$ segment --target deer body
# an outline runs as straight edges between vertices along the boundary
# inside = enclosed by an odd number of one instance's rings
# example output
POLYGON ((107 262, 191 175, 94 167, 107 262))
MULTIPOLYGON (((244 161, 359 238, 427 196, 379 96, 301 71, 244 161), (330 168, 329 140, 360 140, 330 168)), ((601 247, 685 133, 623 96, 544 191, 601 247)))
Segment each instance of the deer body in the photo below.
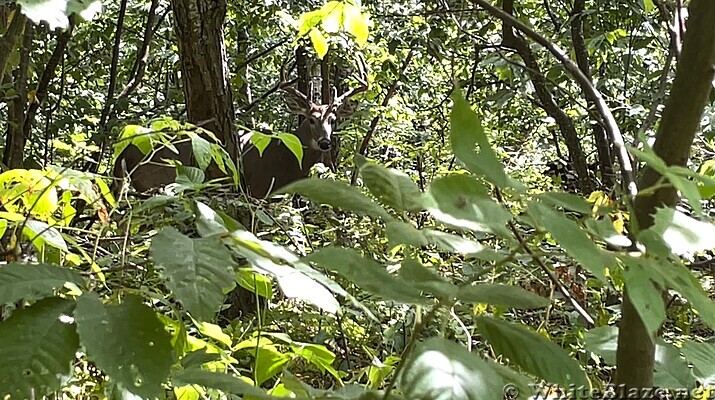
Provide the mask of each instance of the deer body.
MULTIPOLYGON (((367 89, 364 61, 359 66, 362 77, 357 78, 361 86, 334 98, 330 104, 316 104, 309 100, 306 95, 288 85, 282 70, 282 82, 279 86, 285 93, 285 100, 291 112, 305 117, 295 133, 303 148, 303 158, 301 164, 292 152, 279 140, 272 140, 261 155, 250 142, 251 132, 241 137, 239 142, 241 157, 240 161, 242 177, 241 181, 248 194, 255 198, 264 198, 286 185, 300 179, 306 178, 312 166, 323 159, 329 159, 332 145, 331 137, 338 117, 343 118, 351 115, 354 109, 346 99, 367 89)), ((145 155, 133 145, 128 146, 118 157, 114 170, 114 177, 121 180, 127 170, 131 178, 132 186, 139 191, 144 191, 174 182, 176 175, 174 167, 165 163, 161 159, 169 159, 180 161, 182 165, 196 166, 193 159, 191 142, 186 141, 175 144, 178 154, 165 147, 157 149, 147 161, 145 155)))

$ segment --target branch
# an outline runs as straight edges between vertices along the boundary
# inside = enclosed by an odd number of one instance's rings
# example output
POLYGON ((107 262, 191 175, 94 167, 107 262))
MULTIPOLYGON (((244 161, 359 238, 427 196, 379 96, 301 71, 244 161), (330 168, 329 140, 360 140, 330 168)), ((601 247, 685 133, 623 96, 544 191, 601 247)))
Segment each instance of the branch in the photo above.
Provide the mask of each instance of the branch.
MULTIPOLYGON (((382 108, 386 107, 391 99, 395 94, 400 81, 404 75, 406 70, 409 66, 414 55, 415 51, 414 42, 406 58, 403 62, 400 72, 393 82, 381 104, 382 108)), ((362 141, 357 154, 365 155, 370 142, 373 135, 376 130, 382 114, 378 114, 372 120, 369 128, 362 141)), ((351 185, 355 185, 357 181, 357 166, 353 171, 351 179, 351 185)))
POLYGON ((547 49, 565 68, 588 95, 592 96, 605 125, 607 131, 617 151, 625 184, 629 195, 634 197, 638 192, 633 167, 617 122, 601 94, 573 61, 567 55, 563 50, 517 19, 500 9, 495 7, 485 0, 473 0, 473 2, 481 6, 492 15, 511 25, 530 38, 547 49))

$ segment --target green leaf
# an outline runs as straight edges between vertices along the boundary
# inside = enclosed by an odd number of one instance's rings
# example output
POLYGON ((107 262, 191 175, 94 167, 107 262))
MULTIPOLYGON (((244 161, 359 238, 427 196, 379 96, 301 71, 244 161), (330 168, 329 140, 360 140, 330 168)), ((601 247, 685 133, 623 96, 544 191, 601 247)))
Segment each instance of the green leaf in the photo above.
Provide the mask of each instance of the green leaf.
POLYGON ((139 298, 134 296, 126 296, 123 303, 116 305, 104 305, 96 295, 86 293, 78 299, 75 314, 77 329, 82 345, 86 350, 88 357, 111 378, 116 381, 129 391, 145 398, 153 398, 162 392, 161 386, 169 375, 169 371, 175 360, 171 345, 171 338, 153 310, 143 304, 139 298))
POLYGON ((530 203, 528 210, 529 215, 548 231, 559 245, 572 257, 580 264, 584 266, 587 270, 601 281, 605 282, 604 269, 615 264, 613 256, 599 248, 575 222, 565 216, 563 213, 555 211, 545 205, 537 203, 530 203))
POLYGON ((643 232, 652 232, 662 237, 663 242, 677 255, 690 254, 715 248, 715 225, 694 219, 672 208, 660 208, 656 210, 654 218, 654 225, 643 232))
POLYGON ((378 217, 384 220, 391 220, 392 218, 387 211, 364 194, 357 188, 349 185, 344 182, 320 179, 304 179, 289 184, 279 191, 279 193, 296 193, 307 197, 315 201, 335 207, 359 213, 373 217, 378 217))
POLYGON ((296 135, 289 133, 278 133, 276 136, 295 156, 298 162, 302 169, 303 151, 303 146, 300 140, 296 135))
POLYGON ((272 137, 257 131, 252 131, 249 138, 250 142, 255 146, 258 151, 260 156, 262 157, 263 153, 272 140, 272 137))
POLYGON ((21 299, 28 300, 33 300, 45 297, 53 294, 55 289, 59 288, 69 282, 78 285, 83 285, 84 279, 80 274, 72 270, 48 264, 31 264, 11 263, 0 267, 0 304, 12 303, 21 299))
POLYGON ((416 247, 422 247, 428 245, 427 239, 422 231, 416 228, 410 223, 394 220, 386 223, 386 234, 390 241, 396 244, 404 244, 416 247))
POLYGON ((201 170, 205 170, 209 165, 212 159, 211 148, 211 143, 203 138, 197 135, 192 135, 191 141, 193 156, 201 170))
POLYGON ((301 262, 297 256, 280 246, 268 241, 260 240, 250 232, 238 230, 231 233, 230 237, 233 241, 228 244, 246 258, 253 268, 262 273, 271 275, 275 277, 285 296, 302 299, 328 312, 333 313, 337 312, 339 305, 337 301, 330 291, 340 295, 346 295, 345 291, 338 285, 323 275, 301 262))
POLYGON ((443 251, 453 252, 467 256, 475 257, 487 249, 479 243, 462 237, 457 235, 452 234, 435 230, 426 229, 422 231, 428 242, 443 251))
POLYGON ((516 286, 496 284, 481 284, 475 285, 460 286, 456 297, 463 302, 472 303, 483 303, 508 307, 524 309, 545 307, 549 305, 549 300, 533 293, 516 286))
POLYGON ((688 362, 692 364, 694 368, 694 373, 702 385, 707 387, 715 385, 715 343, 697 343, 688 341, 683 344, 682 350, 683 354, 688 362))
POLYGON ((697 310, 703 322, 711 327, 715 327, 715 302, 712 301, 701 285, 697 278, 695 278, 690 270, 681 264, 672 263, 665 260, 652 261, 648 263, 648 271, 651 272, 651 279, 659 283, 661 287, 675 290, 688 300, 694 309, 697 310))
POLYGON ((361 288, 386 300, 391 300, 411 304, 427 304, 428 300, 421 296, 421 291, 402 279, 392 275, 382 266, 373 260, 364 257, 354 250, 345 248, 325 247, 305 257, 305 261, 313 262, 323 268, 337 272, 361 288))
POLYGON ((521 325, 514 324, 488 317, 477 317, 477 329, 493 348, 496 354, 506 358, 526 371, 548 382, 558 384, 565 388, 572 383, 577 387, 581 385, 588 386, 588 382, 585 374, 576 361, 562 348, 538 334, 521 325))
POLYGON ((410 259, 406 259, 401 264, 399 272, 399 276, 405 280, 409 284, 418 289, 435 295, 443 299, 450 301, 454 298, 459 288, 451 283, 434 271, 426 267, 416 260, 410 259))
POLYGON ((192 368, 179 371, 173 374, 172 378, 172 382, 175 386, 184 385, 198 385, 207 388, 211 388, 218 389, 224 392, 234 394, 255 396, 259 398, 273 398, 267 395, 264 391, 237 377, 223 373, 207 371, 196 368, 192 368))
POLYGON ((586 215, 590 215, 592 211, 592 207, 585 199, 580 196, 569 193, 557 192, 552 192, 548 193, 545 193, 535 196, 538 200, 549 205, 563 208, 567 210, 575 211, 586 215))
POLYGON ((467 399, 474 400, 503 398, 504 383, 499 375, 483 360, 476 355, 467 351, 464 347, 440 338, 432 338, 423 343, 418 344, 410 358, 406 360, 404 368, 399 378, 400 386, 404 396, 408 399, 467 399))
POLYGON ((0 323, 0 387, 0 398, 10 395, 12 399, 22 399, 41 398, 59 389, 67 383, 72 376, 72 365, 79 346, 79 341, 71 315, 75 305, 73 301, 54 297, 41 300, 26 308, 15 310, 8 319, 0 323))
MULTIPOLYGON (((654 386, 677 390, 684 388, 693 389, 695 383, 688 365, 680 355, 680 350, 673 345, 665 342, 659 338, 656 348, 656 358, 655 371, 653 379, 654 386)), ((709 360, 710 366, 714 365, 715 357, 709 360)), ((705 385, 712 385, 715 381, 713 379, 711 383, 705 385)), ((712 372, 715 373, 715 368, 712 372)), ((715 375, 712 376, 715 380, 715 375)))
POLYGON ((23 234, 29 238, 38 249, 40 249, 46 244, 63 251, 68 252, 68 249, 65 241, 61 234, 58 230, 44 222, 31 219, 28 219, 25 224, 23 234))
POLYGON ((291 355, 281 353, 273 346, 259 346, 256 350, 255 371, 256 385, 260 385, 266 381, 272 378, 279 373, 282 369, 291 359, 291 355))
POLYGON ((395 169, 389 169, 377 164, 367 162, 361 166, 360 171, 363 181, 372 194, 383 203, 394 208, 399 211, 403 211, 418 212, 424 210, 423 194, 411 178, 405 174, 395 169))
POLYGON ((588 350, 603 358, 606 363, 610 365, 616 365, 616 354, 618 343, 618 328, 614 326, 603 326, 588 330, 584 335, 585 346, 588 350))
POLYGON ((463 97, 461 89, 455 88, 452 94, 454 104, 450 118, 451 124, 451 130, 450 139, 454 154, 471 172, 483 177, 500 188, 511 187, 523 191, 523 185, 507 176, 502 164, 497 158, 486 135, 480 119, 463 97))
POLYGON ((625 267, 623 271, 623 278, 628 294, 640 317, 646 327, 651 334, 655 334, 660 327, 665 318, 665 307, 661 293, 661 291, 654 286, 654 282, 650 277, 656 277, 655 283, 658 282, 657 278, 650 267, 647 259, 632 257, 621 257, 625 267))
POLYGON ((506 236, 510 236, 505 224, 511 219, 511 214, 498 204, 489 196, 486 188, 482 183, 470 176, 461 174, 453 174, 434 180, 430 187, 430 195, 427 199, 427 208, 434 217, 445 224, 458 228, 484 232, 489 232, 506 236))
POLYGON ((193 239, 182 234, 173 227, 168 227, 159 232, 152 240, 150 248, 153 260, 163 273, 167 285, 175 297, 191 314, 195 318, 201 321, 208 321, 216 314, 223 303, 227 292, 234 288, 236 283, 233 268, 233 260, 230 252, 220 241, 219 237, 212 237, 193 239))
POLYGON ((309 36, 317 54, 318 58, 322 60, 325 55, 327 54, 329 47, 327 40, 319 30, 315 28, 312 28, 309 33, 309 36))
POLYGON ((272 282, 269 278, 254 272, 251 270, 241 270, 237 275, 237 282, 242 287, 265 298, 271 298, 273 293, 273 287, 272 282))
POLYGON ((226 224, 222 217, 207 205, 198 201, 194 201, 194 208, 196 215, 196 224, 197 230, 202 237, 227 233, 228 231, 226 224))

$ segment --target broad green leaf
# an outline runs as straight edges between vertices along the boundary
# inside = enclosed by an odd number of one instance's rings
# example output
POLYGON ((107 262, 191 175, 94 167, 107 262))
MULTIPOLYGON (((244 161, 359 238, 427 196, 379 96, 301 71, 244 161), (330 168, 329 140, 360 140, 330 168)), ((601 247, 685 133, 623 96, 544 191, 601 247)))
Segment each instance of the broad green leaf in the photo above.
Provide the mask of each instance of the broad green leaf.
POLYGON ((195 188, 200 185, 205 181, 205 173, 200 169, 195 167, 180 165, 176 166, 176 175, 177 175, 175 180, 179 187, 183 189, 191 189, 195 188))
POLYGON ((627 248, 632 245, 632 241, 626 236, 617 232, 611 220, 609 219, 601 219, 597 220, 590 218, 585 220, 584 225, 589 231, 593 235, 608 243, 608 244, 617 248, 627 248))
POLYGON ((715 225, 708 223, 699 221, 671 208, 660 208, 656 210, 654 218, 654 225, 647 230, 655 233, 661 236, 665 244, 677 255, 690 254, 715 248, 715 225))
POLYGON ((406 259, 401 263, 401 267, 398 275, 415 288, 432 294, 446 300, 451 301, 457 293, 458 287, 454 285, 441 276, 436 272, 426 267, 416 260, 410 259, 406 259))
POLYGON ((616 365, 616 356, 618 336, 618 328, 614 326, 603 326, 588 330, 584 335, 585 347, 590 351, 603 358, 606 363, 610 365, 616 365))
POLYGON ((293 193, 300 194, 318 202, 373 217, 377 217, 387 221, 391 220, 392 218, 387 211, 364 194, 357 188, 349 185, 343 182, 321 179, 304 179, 289 184, 279 191, 279 193, 293 193))
POLYGON ((161 386, 168 376, 175 359, 171 345, 171 338, 153 310, 143 304, 139 298, 134 296, 125 297, 123 303, 116 305, 104 305, 96 295, 86 293, 78 299, 75 314, 77 329, 82 345, 86 350, 88 356, 102 371, 129 391, 145 398, 153 398, 162 392, 161 386))
POLYGON ((228 374, 203 370, 196 368, 192 368, 179 371, 172 375, 172 383, 175 385, 198 385, 207 388, 211 388, 218 389, 224 392, 234 394, 255 396, 259 398, 273 398, 266 394, 263 390, 237 377, 228 374))
POLYGON ((298 30, 297 36, 302 37, 321 22, 324 16, 324 9, 320 9, 301 14, 297 22, 298 30))
POLYGON ((498 363, 492 360, 486 360, 488 366, 492 368, 501 378, 503 382, 506 382, 503 389, 504 398, 509 399, 527 398, 527 396, 534 394, 534 383, 532 379, 522 374, 507 366, 498 363))
POLYGON ((223 245, 218 237, 212 237, 193 239, 182 234, 173 227, 168 227, 159 232, 152 240, 151 247, 152 259, 161 270, 168 286, 177 300, 189 311, 194 318, 201 321, 208 321, 216 314, 223 303, 226 293, 235 287, 235 278, 233 268, 233 260, 230 251, 223 245))
POLYGON ((420 290, 401 278, 391 275, 384 267, 373 260, 364 257, 354 250, 345 248, 325 247, 314 252, 304 258, 305 261, 313 262, 323 268, 337 272, 361 288, 386 300, 391 300, 411 304, 428 304, 428 299, 421 296, 420 290))
POLYGON ((463 97, 461 89, 456 87, 452 94, 454 105, 450 116, 451 126, 450 139, 455 156, 472 172, 486 179, 501 188, 511 187, 519 190, 523 189, 523 185, 509 177, 505 172, 502 164, 497 158, 486 135, 480 119, 463 97))
POLYGON ((301 262, 297 256, 284 248, 271 242, 260 240, 248 231, 238 230, 231 233, 229 245, 248 260, 249 264, 259 272, 270 275, 275 277, 284 294, 289 297, 302 299, 328 312, 333 313, 337 312, 339 304, 331 292, 341 295, 345 295, 345 291, 337 284, 333 282, 323 275, 301 262))
POLYGON ((624 262, 628 265, 634 264, 643 271, 641 275, 647 275, 650 280, 664 290, 669 289, 675 290, 683 296, 699 314, 703 321, 711 327, 715 327, 715 304, 703 289, 700 283, 693 275, 690 270, 681 264, 667 260, 650 258, 646 259, 631 259, 621 256, 624 262))
POLYGON ((575 211, 586 215, 590 215, 593 207, 582 197, 574 194, 561 192, 552 192, 550 193, 545 193, 537 195, 536 198, 540 201, 552 206, 561 207, 567 210, 575 211))
POLYGON ((242 287, 265 298, 271 298, 273 293, 273 286, 270 278, 266 277, 251 270, 240 270, 237 276, 237 282, 242 287))
POLYGON ((476 354, 468 352, 466 348, 441 338, 432 338, 423 343, 418 344, 409 359, 405 360, 405 365, 399 378, 400 387, 405 397, 409 399, 467 399, 471 400, 494 399, 502 398, 504 383, 498 373, 476 354))
POLYGON ((599 248, 574 221, 568 218, 562 213, 554 210, 542 204, 536 203, 531 203, 528 209, 529 215, 551 234, 555 241, 572 257, 580 264, 601 281, 605 282, 604 268, 613 266, 615 263, 613 256, 599 248))
POLYGON ((71 315, 75 305, 74 301, 54 297, 43 299, 24 309, 17 309, 7 320, 0 322, 0 386, 0 398, 10 395, 12 399, 24 399, 41 398, 59 389, 67 383, 72 376, 74 359, 79 347, 79 341, 71 315))
POLYGON ((199 201, 195 201, 194 208, 196 215, 196 225, 198 233, 203 237, 214 235, 223 234, 229 232, 222 217, 207 205, 199 201))
POLYGON ((12 263, 0 267, 0 304, 12 303, 21 299, 28 300, 33 300, 45 297, 53 294, 54 290, 61 287, 69 282, 77 285, 82 286, 84 282, 84 278, 78 273, 72 270, 48 264, 30 264, 12 263))
POLYGON ((31 219, 28 219, 25 224, 23 232, 33 243, 36 247, 41 248, 45 243, 53 247, 67 252, 68 250, 66 243, 59 231, 53 227, 44 222, 31 219))
POLYGON ((209 165, 212 159, 211 150, 211 143, 205 139, 197 135, 193 135, 191 141, 193 156, 197 163, 200 169, 205 170, 209 165))
POLYGON ((256 356, 254 368, 255 372, 256 385, 261 385, 261 384, 277 375, 282 369, 291 359, 291 355, 281 353, 274 346, 268 345, 270 346, 259 346, 254 353, 256 356))
POLYGON ((472 303, 483 303, 513 308, 519 308, 524 309, 545 307, 549 305, 549 300, 533 293, 516 286, 496 284, 480 284, 472 285, 460 286, 456 297, 463 302, 472 303))
POLYGON ((372 194, 383 203, 394 208, 399 211, 403 211, 418 212, 424 210, 423 194, 411 178, 398 170, 386 168, 378 164, 367 162, 360 167, 360 175, 363 177, 363 181, 372 194))
POLYGON ((562 348, 537 333, 530 330, 524 326, 514 324, 488 317, 477 317, 477 329, 492 347, 496 354, 506 358, 526 371, 548 382, 558 384, 565 388, 572 383, 577 387, 581 385, 588 387, 588 382, 585 374, 576 361, 562 348))
MULTIPOLYGON (((687 363, 680 357, 680 350, 673 345, 665 342, 662 339, 658 339, 655 354, 655 371, 653 379, 654 386, 677 390, 683 388, 693 389, 695 383, 687 363)), ((715 365, 715 358, 709 359, 709 366, 715 365)), ((715 380, 715 369, 712 369, 713 377, 715 380)), ((715 383, 714 379, 710 384, 715 383)))
POLYGON ((427 208, 434 217, 445 224, 458 228, 482 232, 488 232, 506 236, 510 236, 505 224, 511 219, 511 214, 493 200, 489 195, 486 187, 476 179, 471 176, 460 174, 454 174, 439 178, 432 182, 427 200, 427 208))
POLYGON ((329 47, 327 40, 319 30, 315 28, 312 28, 309 33, 309 36, 316 52, 318 58, 322 60, 325 55, 327 54, 329 47))
POLYGON ((651 334, 655 334, 660 327, 665 318, 665 307, 661 293, 653 284, 658 282, 657 277, 653 272, 647 259, 632 257, 621 257, 625 267, 623 271, 623 278, 628 294, 640 317, 646 327, 651 334), (656 279, 654 282, 651 277, 656 279))
POLYGON ((394 220, 386 223, 386 235, 390 241, 396 244, 404 244, 416 247, 422 247, 428 245, 427 239, 422 231, 416 228, 410 223, 394 220))
POLYGON ((443 251, 453 252, 467 256, 473 256, 473 258, 487 249, 479 243, 453 234, 435 230, 427 229, 422 231, 424 236, 430 244, 434 245, 439 249, 443 251))
POLYGON ((355 37, 355 40, 358 45, 363 46, 366 44, 369 34, 369 25, 370 23, 367 14, 361 13, 359 8, 349 3, 345 3, 343 12, 344 18, 344 27, 346 31, 355 37))
POLYGON ((697 343, 688 341, 682 346, 682 351, 687 361, 693 365, 695 375, 704 386, 711 386, 715 385, 715 343, 697 343))
POLYGON ((291 133, 278 133, 276 135, 281 142, 286 146, 295 157, 302 170, 303 166, 303 143, 301 143, 297 136, 291 133))
POLYGON ((262 157, 265 150, 270 143, 272 139, 272 137, 257 131, 253 131, 249 133, 250 135, 249 139, 251 143, 255 146, 258 151, 260 156, 262 157))

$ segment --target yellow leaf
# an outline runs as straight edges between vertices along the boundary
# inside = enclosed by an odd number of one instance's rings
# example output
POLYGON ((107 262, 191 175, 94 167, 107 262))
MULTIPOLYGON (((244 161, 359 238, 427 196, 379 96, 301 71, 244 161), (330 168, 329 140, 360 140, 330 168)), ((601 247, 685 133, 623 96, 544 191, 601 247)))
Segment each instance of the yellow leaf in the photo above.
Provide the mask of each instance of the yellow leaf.
POLYGON ((369 33, 369 18, 367 14, 361 13, 359 8, 351 4, 345 4, 343 13, 344 15, 344 26, 346 31, 355 37, 356 42, 361 46, 365 45, 367 41, 369 33))
POLYGON ((334 3, 331 8, 325 7, 324 8, 327 12, 326 16, 323 18, 322 23, 323 30, 328 33, 336 33, 339 31, 342 24, 343 16, 343 10, 344 6, 342 3, 334 2, 329 3, 334 3))
POLYGON ((318 29, 312 28, 309 35, 319 59, 321 59, 327 54, 329 47, 328 43, 326 39, 318 29))

